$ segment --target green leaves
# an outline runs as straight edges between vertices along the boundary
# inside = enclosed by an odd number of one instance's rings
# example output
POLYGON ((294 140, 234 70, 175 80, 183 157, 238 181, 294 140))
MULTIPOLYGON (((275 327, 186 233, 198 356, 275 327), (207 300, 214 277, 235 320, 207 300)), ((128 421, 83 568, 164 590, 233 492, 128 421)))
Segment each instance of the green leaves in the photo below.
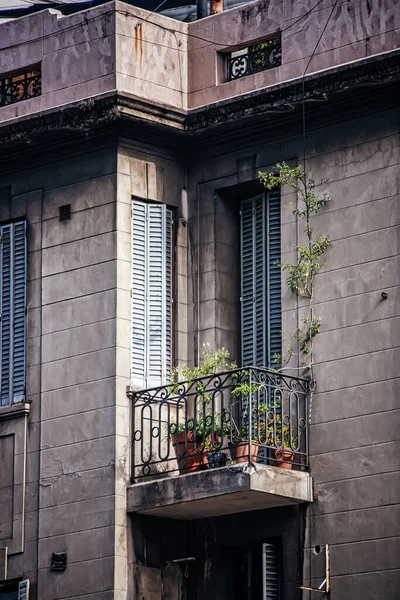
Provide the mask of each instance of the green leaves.
MULTIPOLYGON (((232 370, 237 368, 236 363, 229 361, 230 357, 229 351, 223 347, 213 352, 207 343, 203 352, 203 357, 200 366, 191 368, 187 365, 176 367, 170 373, 169 378, 172 382, 171 387, 172 392, 176 391, 177 387, 177 382, 184 381, 189 385, 193 383, 198 378, 214 374, 220 372, 232 370)), ((196 382, 196 389, 199 394, 205 394, 205 389, 202 382, 196 382)))
POLYGON ((330 244, 330 238, 324 237, 323 239, 311 240, 307 246, 295 246, 298 253, 298 261, 296 265, 282 264, 282 270, 288 272, 287 283, 290 290, 298 296, 311 296, 311 291, 312 279, 322 266, 320 258, 325 252, 330 244))
MULTIPOLYGON (((323 265, 322 257, 327 250, 331 242, 329 236, 315 236, 311 222, 311 217, 317 215, 324 206, 331 200, 331 196, 326 192, 319 194, 315 191, 316 186, 315 181, 301 166, 289 167, 286 162, 276 164, 276 171, 272 173, 258 173, 261 183, 270 190, 286 185, 297 190, 299 203, 291 212, 304 222, 304 232, 308 243, 296 246, 298 257, 296 264, 281 264, 282 270, 287 272, 287 284, 290 290, 298 296, 310 298, 309 317, 303 319, 303 327, 298 329, 292 337, 298 343, 300 351, 304 358, 303 365, 306 370, 311 368, 312 362, 312 339, 321 329, 321 318, 314 318, 312 308, 314 278, 323 265), (305 360, 308 364, 305 367, 305 360)), ((293 350, 289 347, 286 352, 286 358, 276 354, 274 359, 277 370, 282 369, 294 354, 293 350)), ((326 178, 320 183, 326 183, 326 178)))

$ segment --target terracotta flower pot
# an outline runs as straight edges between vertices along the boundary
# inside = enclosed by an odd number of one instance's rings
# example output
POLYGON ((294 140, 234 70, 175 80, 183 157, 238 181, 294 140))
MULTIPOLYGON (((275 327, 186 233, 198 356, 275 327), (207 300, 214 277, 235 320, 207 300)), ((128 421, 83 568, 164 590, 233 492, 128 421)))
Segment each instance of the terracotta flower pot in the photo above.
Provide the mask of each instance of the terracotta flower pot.
POLYGON ((236 463, 251 462, 255 462, 257 458, 258 452, 258 445, 252 443, 249 450, 249 442, 241 442, 238 444, 229 444, 230 449, 231 457, 236 463))
POLYGON ((283 450, 275 450, 275 466, 286 469, 292 469, 293 467, 294 452, 290 448, 284 447, 283 450))
POLYGON ((196 452, 196 449, 200 451, 202 444, 196 437, 192 431, 188 431, 187 433, 181 432, 172 435, 172 444, 174 448, 180 474, 184 474, 204 470, 208 468, 207 458, 205 454, 196 452))

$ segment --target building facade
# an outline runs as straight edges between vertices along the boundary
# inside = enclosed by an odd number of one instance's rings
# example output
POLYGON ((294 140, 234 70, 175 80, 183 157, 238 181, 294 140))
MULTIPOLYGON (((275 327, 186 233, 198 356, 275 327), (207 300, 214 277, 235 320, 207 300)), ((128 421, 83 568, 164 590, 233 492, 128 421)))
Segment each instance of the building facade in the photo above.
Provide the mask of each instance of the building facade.
POLYGON ((188 24, 117 0, 66 15, 52 8, 0 24, 0 157, 1 299, 0 512, 0 598, 42 600, 306 599, 322 594, 301 588, 329 588, 332 600, 397 598, 400 579, 398 343, 399 336, 399 45, 400 7, 395 0, 254 1, 188 24), (272 172, 281 161, 305 167, 315 180, 317 194, 329 193, 333 199, 311 220, 314 229, 332 240, 314 282, 314 311, 323 321, 313 344, 313 383, 295 355, 281 376, 272 371, 274 355, 284 352, 301 323, 307 302, 290 291, 278 262, 295 264, 304 229, 293 209, 300 206, 297 190, 287 186, 269 191, 259 182, 259 172, 272 172), (217 379, 213 372, 181 386, 169 385, 168 375, 175 365, 198 366, 208 345, 213 352, 226 347, 239 367, 217 379), (284 426, 295 427, 293 469, 279 467, 272 450, 283 446, 284 426), (244 457, 229 460, 228 444, 254 440, 244 457), (211 433, 204 427, 190 455, 191 432, 206 422, 211 417, 211 433), (272 408, 273 440, 259 433, 272 408))

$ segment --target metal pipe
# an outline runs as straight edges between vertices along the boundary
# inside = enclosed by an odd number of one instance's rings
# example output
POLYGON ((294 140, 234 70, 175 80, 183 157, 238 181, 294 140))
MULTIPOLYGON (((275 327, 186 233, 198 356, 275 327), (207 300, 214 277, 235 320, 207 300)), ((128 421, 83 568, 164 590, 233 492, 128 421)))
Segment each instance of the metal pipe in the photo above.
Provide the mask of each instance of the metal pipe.
POLYGON ((208 16, 208 4, 207 0, 197 0, 197 19, 201 19, 208 16))

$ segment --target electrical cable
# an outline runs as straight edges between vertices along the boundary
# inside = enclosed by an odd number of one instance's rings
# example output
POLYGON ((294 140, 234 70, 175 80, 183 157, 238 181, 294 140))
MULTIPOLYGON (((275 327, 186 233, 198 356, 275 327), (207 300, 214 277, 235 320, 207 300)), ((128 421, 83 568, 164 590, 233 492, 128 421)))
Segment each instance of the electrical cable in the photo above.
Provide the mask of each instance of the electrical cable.
MULTIPOLYGON (((302 122, 303 144, 303 169, 306 174, 306 124, 305 101, 305 78, 307 71, 316 52, 318 46, 324 34, 332 16, 338 4, 338 0, 336 0, 314 48, 308 61, 302 76, 302 122)), ((310 343, 310 393, 308 411, 308 426, 311 425, 313 393, 315 386, 315 382, 313 372, 313 341, 311 336, 310 343)), ((309 587, 312 588, 312 566, 311 568, 312 556, 312 505, 310 507, 309 532, 309 542, 310 546, 309 555, 309 587)), ((313 304, 314 298, 313 291, 310 300, 310 322, 313 323, 314 313, 313 304)), ((311 590, 309 593, 309 599, 311 600, 311 590)))
MULTIPOLYGON (((194 34, 165 26, 159 23, 148 20, 155 10, 146 17, 142 17, 125 11, 117 10, 110 10, 99 15, 87 19, 81 24, 75 24, 61 30, 60 33, 63 33, 96 20, 115 13, 134 18, 140 21, 147 22, 152 24, 167 32, 178 34, 202 41, 217 46, 226 48, 226 43, 218 43, 213 40, 201 37, 194 34)), ((324 0, 319 0, 311 9, 301 16, 295 21, 276 33, 283 33, 311 14, 324 0)), ((26 44, 46 39, 55 35, 56 32, 52 32, 48 34, 22 42, 16 43, 7 47, 6 50, 26 44)), ((59 7, 64 6, 68 6, 72 3, 64 2, 56 2, 58 1, 50 3, 59 7)), ((43 9, 46 10, 46 4, 43 3, 43 9)), ((74 15, 84 11, 77 11, 74 15)), ((178 48, 167 47, 175 50, 178 48)), ((163 4, 162 2, 157 9, 163 4)), ((1 17, 1 9, 0 11, 0 19, 1 17)), ((84 10, 89 10, 90 8, 84 10)))

